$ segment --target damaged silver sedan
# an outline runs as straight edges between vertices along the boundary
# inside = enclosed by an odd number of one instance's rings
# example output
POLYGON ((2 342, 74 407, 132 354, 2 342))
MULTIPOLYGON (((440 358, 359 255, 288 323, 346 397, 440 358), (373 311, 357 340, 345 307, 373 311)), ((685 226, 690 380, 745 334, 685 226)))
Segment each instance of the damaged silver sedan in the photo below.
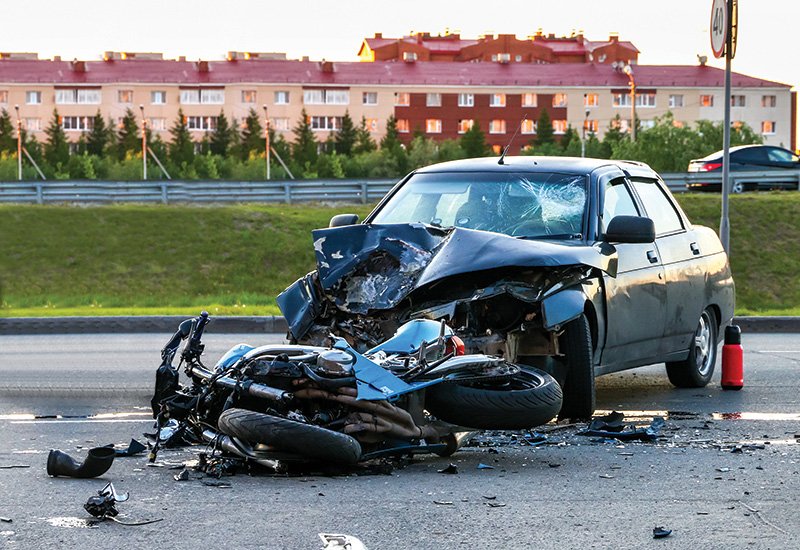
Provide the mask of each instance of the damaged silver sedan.
POLYGON ((333 332, 358 349, 369 349, 384 340, 408 319, 444 320, 464 342, 469 352, 500 356, 509 361, 534 366, 553 374, 565 393, 560 417, 588 418, 595 409, 595 376, 664 361, 670 381, 678 387, 702 387, 712 379, 721 328, 732 321, 735 288, 726 255, 716 234, 709 228, 692 225, 657 174, 644 164, 618 161, 533 157, 508 157, 501 163, 491 158, 449 162, 420 169, 399 182, 360 225, 355 215, 339 215, 332 219, 330 228, 313 231, 317 270, 296 281, 277 298, 296 343, 319 345, 333 332))

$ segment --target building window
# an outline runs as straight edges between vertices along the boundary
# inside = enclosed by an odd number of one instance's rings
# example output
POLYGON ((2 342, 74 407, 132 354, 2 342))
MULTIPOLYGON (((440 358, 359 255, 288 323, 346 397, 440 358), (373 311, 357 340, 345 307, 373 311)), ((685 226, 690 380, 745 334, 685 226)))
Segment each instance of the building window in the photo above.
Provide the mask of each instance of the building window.
POLYGON ((501 93, 497 94, 490 94, 490 107, 506 107, 506 95, 501 93))
POLYGON ((678 94, 674 95, 669 95, 669 108, 678 108, 684 106, 683 99, 683 95, 678 94))
POLYGON ((597 107, 599 104, 599 94, 595 93, 588 93, 584 95, 584 107, 597 107))
POLYGON ((656 97, 655 93, 644 93, 636 95, 636 107, 656 107, 656 97))
POLYGON ((776 121, 763 121, 761 124, 761 133, 765 135, 771 135, 776 133, 776 121))
POLYGON ((25 118, 25 127, 27 131, 40 131, 41 127, 40 118, 25 118))
POLYGON ((532 120, 528 119, 524 119, 521 124, 520 128, 521 134, 536 134, 536 122, 532 120))
POLYGON ((584 130, 589 133, 597 133, 599 128, 599 121, 595 119, 585 119, 584 122, 584 130))
POLYGON ((409 133, 410 129, 410 125, 408 120, 406 119, 397 119, 396 122, 396 126, 399 133, 409 133))
POLYGON ((431 107, 437 107, 441 106, 441 93, 426 93, 426 106, 431 107))
POLYGON ((563 107, 567 107, 567 94, 562 93, 553 94, 552 105, 554 108, 563 107))
POLYGON ((96 89, 58 89, 55 96, 56 104, 101 104, 101 91, 96 89))
POLYGON ((157 130, 161 131, 166 130, 166 118, 149 118, 148 121, 148 128, 152 130, 157 130))
POLYGON ((714 97, 715 96, 711 95, 702 94, 701 96, 700 94, 700 106, 703 107, 713 107, 714 105, 714 97))
POLYGON ((762 107, 768 108, 772 108, 776 107, 776 96, 774 95, 763 95, 762 98, 762 107))
POLYGON ((731 95, 731 107, 744 107, 746 106, 746 102, 745 95, 740 95, 736 94, 738 95, 731 95))
POLYGON ((378 96, 377 92, 362 92, 362 105, 378 105, 378 96))
POLYGON ((538 99, 537 94, 533 93, 523 93, 522 96, 522 107, 537 107, 538 103, 538 99))
POLYGON ((287 91, 274 91, 274 104, 279 105, 288 105, 290 101, 290 93, 287 91))
POLYGON ((655 120, 640 120, 639 123, 641 128, 647 130, 645 129, 650 129, 654 127, 655 125, 655 120))
POLYGON ((378 130, 378 119, 374 118, 368 118, 365 120, 367 129, 371 132, 377 132, 378 130))
POLYGON ((275 118, 270 118, 270 127, 274 129, 274 130, 287 131, 290 129, 289 118, 283 117, 279 117, 275 118))
POLYGON ((93 117, 83 116, 63 116, 61 119, 61 126, 66 131, 86 131, 92 129, 94 120, 93 117))
POLYGON ((182 89, 180 92, 180 104, 224 104, 224 89, 182 89))
POLYGON ((118 90, 117 96, 118 96, 117 102, 123 104, 133 104, 133 90, 118 90))
POLYGON ((151 104, 158 105, 162 105, 167 103, 167 97, 166 91, 151 91, 151 104))
POLYGON ((334 131, 341 128, 342 117, 328 116, 311 116, 310 125, 312 130, 323 131, 334 131))
POLYGON ((256 90, 241 90, 241 102, 244 104, 255 104, 257 101, 257 94, 256 90))
POLYGON ((312 89, 310 90, 304 90, 304 103, 312 105, 317 104, 340 105, 349 105, 349 90, 312 89))
POLYGON ((410 106, 410 93, 404 92, 395 93, 395 106, 410 106))
POLYGON ((630 94, 626 93, 613 93, 612 96, 612 107, 631 107, 631 99, 630 94))
POLYGON ((426 133, 442 133, 442 123, 441 119, 426 119, 426 133))
POLYGON ((463 119, 458 121, 458 133, 463 134, 470 130, 473 127, 474 121, 473 119, 463 119))
POLYGON ((25 98, 26 96, 26 104, 30 105, 37 104, 41 104, 42 100, 42 91, 26 91, 25 98))
POLYGON ((458 107, 474 107, 474 94, 470 93, 458 93, 458 107))
POLYGON ((187 119, 187 127, 189 130, 204 131, 212 131, 216 129, 218 116, 189 116, 187 119))
POLYGON ((495 119, 490 121, 489 126, 489 134, 506 134, 506 120, 495 119))
POLYGON ((567 129, 567 120, 557 119, 552 121, 553 128, 555 134, 564 134, 567 129))
POLYGON ((6 90, 0 90, 0 104, 7 104, 8 100, 8 91, 6 90))

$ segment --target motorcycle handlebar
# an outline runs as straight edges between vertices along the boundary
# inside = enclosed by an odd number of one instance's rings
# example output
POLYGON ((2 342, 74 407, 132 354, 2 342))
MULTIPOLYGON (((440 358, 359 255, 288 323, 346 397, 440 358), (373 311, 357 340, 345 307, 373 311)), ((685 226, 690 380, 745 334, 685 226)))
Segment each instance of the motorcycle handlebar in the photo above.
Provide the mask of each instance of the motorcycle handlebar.
POLYGON ((288 399, 291 394, 282 390, 250 381, 241 382, 230 377, 226 376, 215 377, 213 373, 196 364, 189 365, 189 373, 206 381, 213 381, 212 383, 223 388, 231 390, 240 389, 253 397, 267 399, 273 401, 282 401, 288 399))

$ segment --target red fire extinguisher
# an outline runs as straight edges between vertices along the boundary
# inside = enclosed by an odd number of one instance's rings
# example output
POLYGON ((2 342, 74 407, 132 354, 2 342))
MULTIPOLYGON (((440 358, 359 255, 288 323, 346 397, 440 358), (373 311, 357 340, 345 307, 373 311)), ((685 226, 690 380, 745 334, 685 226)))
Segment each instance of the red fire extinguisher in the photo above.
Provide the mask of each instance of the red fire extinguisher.
POLYGON ((724 341, 722 352, 722 370, 721 385, 724 390, 741 390, 743 386, 743 349, 741 343, 741 331, 739 326, 735 325, 730 325, 725 328, 724 341))

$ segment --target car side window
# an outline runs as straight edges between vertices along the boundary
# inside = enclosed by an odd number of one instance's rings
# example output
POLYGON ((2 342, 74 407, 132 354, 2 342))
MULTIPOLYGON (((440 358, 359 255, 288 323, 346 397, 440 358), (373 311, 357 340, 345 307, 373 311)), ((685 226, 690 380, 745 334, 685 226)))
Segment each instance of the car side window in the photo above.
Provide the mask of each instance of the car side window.
POLYGON ((627 187, 625 187, 625 178, 619 178, 606 182, 603 209, 603 224, 606 228, 610 222, 614 217, 622 215, 631 216, 639 216, 639 213, 627 187))
POLYGON ((757 164, 767 162, 767 156, 762 147, 746 147, 748 148, 741 149, 732 153, 732 161, 740 163, 748 163, 757 164))
POLYGON ((767 149, 767 153, 770 160, 774 162, 781 162, 788 163, 795 162, 795 159, 792 154, 788 151, 780 149, 769 148, 771 149, 767 149))
POLYGON ((632 181, 635 190, 643 204, 648 216, 653 220, 655 228, 656 235, 660 235, 679 231, 684 228, 681 218, 671 202, 654 180, 641 179, 632 181))

